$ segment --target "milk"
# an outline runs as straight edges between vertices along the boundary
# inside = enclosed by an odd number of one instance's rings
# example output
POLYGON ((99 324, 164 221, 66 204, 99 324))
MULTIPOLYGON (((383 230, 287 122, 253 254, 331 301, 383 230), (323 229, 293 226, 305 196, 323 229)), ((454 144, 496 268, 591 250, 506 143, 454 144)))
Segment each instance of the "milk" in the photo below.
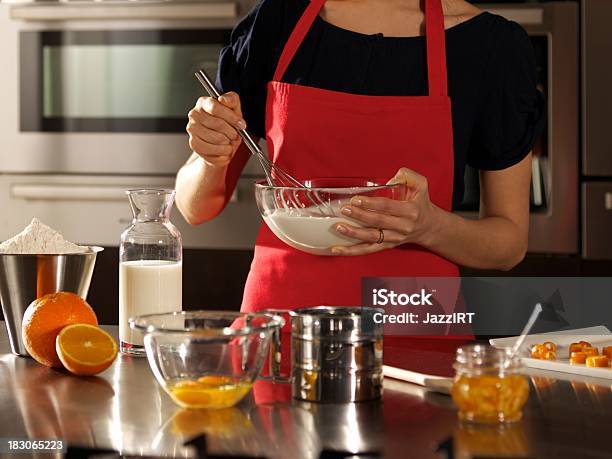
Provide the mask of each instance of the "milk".
POLYGON ((125 344, 143 346, 142 334, 138 331, 130 329, 128 319, 139 315, 177 311, 182 310, 182 262, 147 260, 120 262, 119 287, 119 334, 122 350, 125 344))
POLYGON ((362 241, 340 234, 334 229, 335 225, 341 223, 359 227, 363 227, 363 225, 354 220, 336 216, 305 216, 303 212, 298 213, 289 209, 277 209, 262 218, 276 236, 288 245, 299 250, 316 255, 331 255, 330 248, 334 246, 347 246, 356 244, 362 241))

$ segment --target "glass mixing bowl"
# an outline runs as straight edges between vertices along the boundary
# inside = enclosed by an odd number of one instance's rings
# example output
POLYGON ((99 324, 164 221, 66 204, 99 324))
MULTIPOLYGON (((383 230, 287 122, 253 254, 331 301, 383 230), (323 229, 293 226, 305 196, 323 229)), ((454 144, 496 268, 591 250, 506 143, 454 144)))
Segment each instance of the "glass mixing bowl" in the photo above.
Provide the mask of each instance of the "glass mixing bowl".
POLYGON ((269 186, 266 181, 258 181, 255 185, 255 196, 259 210, 264 221, 277 237, 293 248, 316 255, 331 255, 331 248, 335 246, 348 246, 361 242, 353 238, 340 234, 334 228, 335 224, 344 223, 356 226, 363 226, 359 222, 344 215, 341 210, 354 196, 377 197, 399 200, 405 199, 407 187, 403 184, 385 185, 386 180, 380 180, 360 178, 318 178, 303 181, 305 188, 283 187, 269 186))
POLYGON ((284 325, 284 318, 270 313, 245 313, 222 311, 185 311, 145 315, 130 319, 130 326, 144 333, 144 344, 148 361, 156 380, 177 404, 189 408, 225 408, 235 405, 249 392, 265 361, 272 335, 284 325))

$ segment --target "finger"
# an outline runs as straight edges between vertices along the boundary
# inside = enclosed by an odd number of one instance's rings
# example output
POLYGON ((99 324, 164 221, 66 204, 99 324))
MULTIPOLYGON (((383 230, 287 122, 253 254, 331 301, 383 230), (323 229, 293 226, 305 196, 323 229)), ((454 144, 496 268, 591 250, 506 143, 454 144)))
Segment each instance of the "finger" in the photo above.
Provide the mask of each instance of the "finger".
POLYGON ((374 211, 384 214, 405 218, 415 218, 418 209, 416 205, 411 202, 378 197, 356 196, 351 199, 350 204, 351 209, 355 207, 365 210, 374 211))
MULTIPOLYGON (((334 226, 334 229, 341 234, 361 241, 373 243, 378 243, 380 237, 380 233, 379 229, 373 228, 362 228, 342 223, 334 226)), ((405 238, 405 235, 390 229, 383 229, 384 238, 384 242, 389 242, 398 244, 403 242, 405 238)))
POLYGON ((241 129, 246 129, 246 123, 241 115, 240 115, 217 100, 210 97, 203 97, 198 99, 196 106, 196 108, 200 108, 213 117, 220 118, 236 128, 241 129))
POLYGON ((413 196, 417 194, 420 191, 427 188, 427 179, 423 176, 412 170, 408 168, 402 167, 398 171, 394 177, 386 183, 389 185, 400 184, 404 184, 413 191, 413 196))
POLYGON ((190 136, 189 145, 192 150, 202 156, 206 158, 213 157, 226 157, 229 159, 231 159, 234 150, 231 145, 217 145, 209 143, 197 137, 190 136))
POLYGON ((239 95, 235 92, 227 92, 219 97, 219 102, 231 109, 239 116, 242 118, 241 103, 239 95))
POLYGON ((406 220, 403 218, 378 212, 367 210, 353 206, 344 206, 341 210, 342 214, 360 222, 364 223, 365 226, 372 228, 386 228, 401 231, 406 225, 406 220))
POLYGON ((376 244, 368 243, 361 243, 350 246, 338 246, 332 247, 331 252, 333 255, 344 256, 352 256, 365 255, 378 252, 384 250, 394 247, 394 245, 389 243, 376 244))
POLYGON ((228 145, 233 142, 224 134, 220 132, 212 130, 206 127, 194 120, 190 120, 187 126, 187 131, 189 134, 199 138, 209 143, 219 145, 228 145))
POLYGON ((213 116, 203 111, 193 110, 195 111, 190 112, 190 119, 192 119, 209 129, 222 133, 230 140, 236 140, 239 138, 238 131, 226 121, 221 118, 213 116))
POLYGON ((190 133, 206 142, 211 143, 214 145, 230 145, 232 142, 226 135, 203 126, 200 124, 194 129, 188 130, 186 131, 190 133))

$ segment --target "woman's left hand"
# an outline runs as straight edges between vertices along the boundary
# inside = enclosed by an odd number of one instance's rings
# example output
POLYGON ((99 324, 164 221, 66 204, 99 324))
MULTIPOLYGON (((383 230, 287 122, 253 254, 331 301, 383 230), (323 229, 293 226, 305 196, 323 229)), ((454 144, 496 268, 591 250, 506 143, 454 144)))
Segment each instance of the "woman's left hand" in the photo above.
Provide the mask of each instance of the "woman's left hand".
POLYGON ((352 198, 350 204, 342 208, 342 214, 363 224, 363 228, 342 223, 335 225, 334 229, 343 235, 357 239, 361 242, 351 246, 342 247, 338 246, 332 248, 332 254, 349 256, 368 254, 391 248, 407 243, 412 243, 427 246, 437 227, 437 217, 442 210, 429 201, 428 184, 426 178, 407 168, 401 168, 387 184, 404 183, 407 188, 407 195, 405 200, 394 200, 387 198, 356 196, 352 198))

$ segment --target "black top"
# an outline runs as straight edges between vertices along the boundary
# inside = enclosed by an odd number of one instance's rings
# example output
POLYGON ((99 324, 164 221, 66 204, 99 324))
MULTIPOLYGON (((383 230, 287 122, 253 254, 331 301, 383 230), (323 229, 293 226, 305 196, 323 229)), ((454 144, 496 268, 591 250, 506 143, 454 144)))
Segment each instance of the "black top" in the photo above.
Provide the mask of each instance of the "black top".
MULTIPOLYGON (((533 47, 524 29, 516 23, 490 13, 481 14, 446 31, 449 94, 451 98, 455 157, 454 204, 460 203, 464 193, 464 173, 466 164, 481 170, 500 170, 516 164, 529 153, 542 130, 545 119, 543 97, 536 87, 536 67, 533 47)), ((282 81, 290 83, 357 94, 374 95, 427 95, 427 69, 424 37, 385 37, 381 34, 367 35, 340 28, 317 17, 289 66, 282 81)), ((234 28, 230 44, 221 53, 217 83, 223 92, 234 91, 240 94, 244 116, 251 132, 260 137, 265 137, 264 120, 267 82, 271 80, 281 53, 290 33, 308 4, 308 0, 263 0, 234 28)))

